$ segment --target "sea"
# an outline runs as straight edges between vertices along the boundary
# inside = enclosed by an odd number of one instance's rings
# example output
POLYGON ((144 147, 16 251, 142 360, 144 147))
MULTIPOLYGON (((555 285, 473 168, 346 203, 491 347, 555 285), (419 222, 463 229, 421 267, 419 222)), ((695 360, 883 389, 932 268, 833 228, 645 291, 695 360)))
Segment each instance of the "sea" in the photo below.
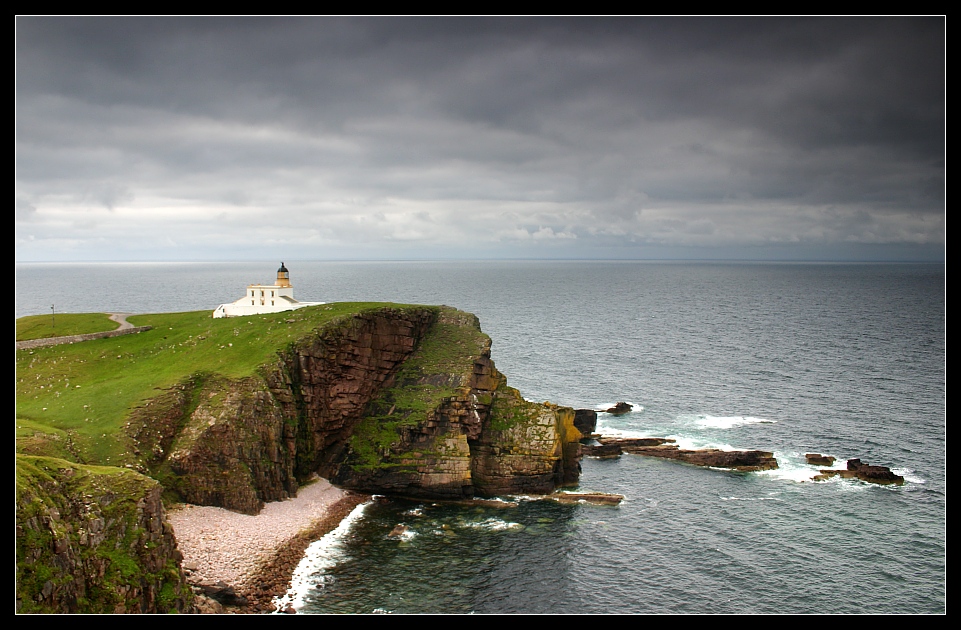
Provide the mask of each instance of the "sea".
MULTIPOLYGON (((285 600, 300 613, 487 614, 946 614, 946 282, 944 264, 873 264, 709 262, 502 261, 364 262, 286 261, 296 298, 305 301, 382 301, 449 305, 474 313, 493 342, 492 360, 526 399, 597 410, 600 434, 669 437, 685 448, 760 449, 775 453, 779 469, 745 474, 626 454, 617 459, 583 458, 579 490, 622 494, 620 506, 562 504, 533 497, 503 497, 512 507, 468 506, 374 498, 308 549, 285 600), (814 452, 836 457, 838 469, 850 458, 888 467, 905 478, 903 486, 880 486, 852 480, 811 481, 819 468, 807 464, 804 455, 814 452), (602 411, 620 400, 633 404, 632 412, 618 417, 602 411)), ((209 309, 241 297, 247 284, 272 282, 280 262, 16 264, 16 316, 62 312, 170 312, 209 309)))

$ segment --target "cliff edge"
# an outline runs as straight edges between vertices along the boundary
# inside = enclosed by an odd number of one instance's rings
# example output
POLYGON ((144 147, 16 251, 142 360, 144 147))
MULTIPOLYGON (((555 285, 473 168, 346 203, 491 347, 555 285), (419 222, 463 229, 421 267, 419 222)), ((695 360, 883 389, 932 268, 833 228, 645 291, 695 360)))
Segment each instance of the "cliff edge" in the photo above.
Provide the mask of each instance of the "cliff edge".
POLYGON ((516 493, 549 493, 559 486, 576 483, 579 471, 579 432, 574 428, 572 409, 525 401, 496 369, 490 357, 490 339, 481 331, 476 316, 447 307, 385 307, 365 310, 329 323, 281 350, 274 365, 264 366, 258 375, 237 380, 198 375, 139 411, 130 426, 134 437, 156 455, 150 465, 155 474, 186 502, 255 513, 267 502, 294 496, 299 483, 316 472, 340 486, 365 492, 437 499, 458 499, 516 493), (166 426, 169 434, 157 433, 157 426, 166 426))

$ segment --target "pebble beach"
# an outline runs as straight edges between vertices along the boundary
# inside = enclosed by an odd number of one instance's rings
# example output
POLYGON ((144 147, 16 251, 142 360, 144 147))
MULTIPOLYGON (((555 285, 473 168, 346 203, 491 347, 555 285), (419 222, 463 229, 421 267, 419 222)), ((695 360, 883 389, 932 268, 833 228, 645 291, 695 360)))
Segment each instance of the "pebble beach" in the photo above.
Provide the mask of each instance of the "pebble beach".
POLYGON ((335 488, 325 479, 319 479, 300 488, 296 498, 266 504, 258 515, 246 515, 211 506, 180 505, 168 511, 168 516, 184 558, 182 563, 192 584, 207 582, 225 582, 250 601, 247 612, 271 612, 270 599, 284 593, 291 574, 307 545, 334 528, 353 508, 369 497, 335 488))

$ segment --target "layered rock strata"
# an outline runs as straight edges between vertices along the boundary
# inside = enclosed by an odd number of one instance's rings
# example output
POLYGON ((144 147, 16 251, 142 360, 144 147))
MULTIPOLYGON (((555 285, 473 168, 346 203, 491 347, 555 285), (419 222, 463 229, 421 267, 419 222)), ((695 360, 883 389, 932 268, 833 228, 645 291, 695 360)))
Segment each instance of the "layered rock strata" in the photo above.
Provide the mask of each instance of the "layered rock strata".
POLYGON ((588 503, 596 505, 618 505, 624 499, 623 495, 610 493, 570 492, 559 492, 549 495, 549 498, 564 503, 588 503))
POLYGON ((809 465, 830 466, 836 461, 834 457, 822 455, 818 453, 806 453, 805 455, 806 461, 809 465))

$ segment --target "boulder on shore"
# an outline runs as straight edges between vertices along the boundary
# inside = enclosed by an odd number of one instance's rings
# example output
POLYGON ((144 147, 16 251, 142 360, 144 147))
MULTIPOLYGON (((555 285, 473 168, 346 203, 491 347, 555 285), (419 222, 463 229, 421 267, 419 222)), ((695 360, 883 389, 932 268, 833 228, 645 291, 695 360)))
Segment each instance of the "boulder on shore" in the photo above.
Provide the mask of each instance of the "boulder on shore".
POLYGON ((203 580, 194 585, 200 590, 203 595, 223 605, 232 606, 244 606, 248 604, 247 598, 237 592, 234 587, 220 580, 203 580))

